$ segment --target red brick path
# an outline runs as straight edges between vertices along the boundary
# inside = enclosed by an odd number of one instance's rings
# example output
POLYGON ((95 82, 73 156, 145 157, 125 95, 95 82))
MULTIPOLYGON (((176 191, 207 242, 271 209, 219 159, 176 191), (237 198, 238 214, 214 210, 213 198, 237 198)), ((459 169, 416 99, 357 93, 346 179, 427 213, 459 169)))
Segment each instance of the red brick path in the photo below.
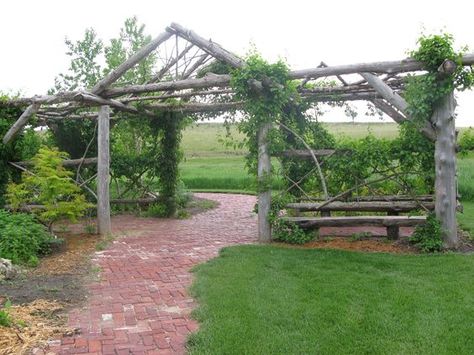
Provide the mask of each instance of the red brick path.
POLYGON ((69 315, 69 326, 81 328, 81 333, 73 337, 67 337, 52 343, 49 350, 51 354, 155 354, 184 353, 186 336, 197 329, 197 323, 190 318, 190 311, 196 305, 187 292, 192 280, 190 269, 195 265, 216 256, 220 248, 229 245, 256 242, 256 218, 252 211, 256 197, 241 195, 206 194, 200 196, 220 202, 220 207, 185 220, 168 220, 122 216, 112 218, 114 232, 118 237, 108 249, 95 254, 94 263, 101 268, 101 281, 89 285, 90 294, 86 307, 71 311, 69 315))
MULTIPOLYGON (((190 318, 190 312, 195 304, 186 291, 192 280, 190 270, 193 266, 216 256, 223 246, 256 242, 256 215, 251 212, 256 201, 254 196, 224 194, 195 194, 219 202, 220 207, 185 220, 171 220, 122 216, 114 217, 112 222, 114 233, 118 237, 106 251, 95 253, 94 262, 100 269, 101 281, 89 284, 90 296, 85 307, 71 311, 69 315, 69 326, 82 329, 79 335, 52 342, 47 354, 181 354, 185 352, 185 342, 188 334, 197 329, 197 323, 190 318)), ((320 235, 350 235, 356 232, 369 231, 376 235, 385 235, 385 228, 321 228, 320 235)), ((37 350, 36 355, 45 354, 37 350)))

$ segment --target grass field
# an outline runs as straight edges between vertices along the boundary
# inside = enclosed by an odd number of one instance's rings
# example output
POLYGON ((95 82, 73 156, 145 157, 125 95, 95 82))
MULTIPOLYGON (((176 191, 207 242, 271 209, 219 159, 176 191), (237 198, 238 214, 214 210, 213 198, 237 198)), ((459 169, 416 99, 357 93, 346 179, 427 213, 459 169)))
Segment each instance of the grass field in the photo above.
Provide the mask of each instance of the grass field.
MULTIPOLYGON (((247 151, 242 148, 235 149, 224 144, 226 140, 226 130, 222 123, 202 123, 192 125, 186 129, 183 135, 182 146, 184 150, 185 159, 181 165, 181 177, 186 186, 191 190, 208 191, 236 190, 245 191, 255 191, 255 179, 246 172, 244 157, 247 151)), ((370 131, 378 137, 391 138, 397 136, 397 125, 376 123, 368 124, 335 123, 326 125, 329 131, 339 136, 349 135, 355 137, 365 137, 370 131)), ((233 142, 243 142, 244 134, 239 133, 234 125, 230 130, 233 142)), ((273 186, 279 186, 281 182, 275 181, 273 186)))
MULTIPOLYGON (((222 124, 212 123, 204 124, 196 124, 186 129, 183 136, 182 146, 184 150, 185 158, 181 166, 181 176, 184 183, 189 189, 197 191, 222 191, 226 190, 255 191, 255 179, 247 174, 244 159, 246 149, 234 149, 230 147, 226 147, 222 142, 226 135, 226 130, 222 124)), ((398 135, 398 126, 394 123, 360 123, 356 124, 348 123, 325 124, 329 131, 340 137, 345 135, 357 138, 363 137, 371 131, 376 137, 393 138, 398 135)), ((459 173, 459 191, 464 201, 474 201, 474 154, 461 157, 458 161, 459 173)), ((244 136, 233 126, 231 130, 233 139, 238 142, 243 140, 244 136)), ((274 181, 274 187, 280 186, 281 182, 274 181)))
POLYGON ((194 313, 201 325, 199 332, 191 337, 189 343, 191 354, 472 354, 474 347, 473 327, 474 311, 474 256, 450 254, 438 255, 399 255, 360 253, 339 251, 290 249, 267 246, 239 246, 224 249, 219 257, 197 268, 193 292, 202 306, 194 313))

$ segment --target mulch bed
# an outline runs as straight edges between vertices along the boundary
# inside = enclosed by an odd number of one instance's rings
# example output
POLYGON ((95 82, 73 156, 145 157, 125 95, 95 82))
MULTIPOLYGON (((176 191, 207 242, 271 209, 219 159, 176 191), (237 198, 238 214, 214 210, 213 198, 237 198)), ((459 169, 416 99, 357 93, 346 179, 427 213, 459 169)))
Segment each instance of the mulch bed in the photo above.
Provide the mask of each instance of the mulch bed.
POLYGON ((62 233, 56 233, 66 241, 62 248, 49 256, 42 258, 38 267, 34 269, 26 270, 17 279, 0 282, 0 308, 9 299, 14 305, 6 310, 12 321, 11 327, 0 327, 0 355, 9 354, 26 354, 28 349, 45 347, 50 339, 59 337, 74 331, 65 327, 67 320, 67 310, 85 301, 87 293, 83 285, 88 279, 90 267, 90 256, 96 249, 96 245, 102 238, 97 235, 62 233))

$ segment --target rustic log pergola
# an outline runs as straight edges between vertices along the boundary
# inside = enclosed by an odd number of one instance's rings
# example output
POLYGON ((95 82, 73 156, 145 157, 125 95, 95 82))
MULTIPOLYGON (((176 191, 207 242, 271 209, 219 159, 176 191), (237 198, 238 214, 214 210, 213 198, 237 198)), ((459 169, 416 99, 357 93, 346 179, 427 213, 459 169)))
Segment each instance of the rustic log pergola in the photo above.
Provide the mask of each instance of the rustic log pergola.
MULTIPOLYGON (((119 112, 154 117, 156 110, 185 112, 190 114, 227 112, 242 109, 244 103, 233 99, 233 91, 230 85, 231 75, 209 73, 199 78, 195 74, 212 59, 223 62, 235 68, 246 66, 244 61, 215 42, 206 39, 176 23, 172 23, 164 32, 155 38, 107 75, 89 90, 68 91, 50 95, 16 98, 1 104, 25 107, 23 113, 3 137, 3 144, 8 144, 35 114, 41 124, 49 120, 70 119, 98 119, 97 196, 98 227, 101 234, 111 234, 109 186, 109 119, 119 112), (114 85, 125 73, 166 42, 178 39, 186 43, 181 51, 175 46, 176 52, 153 77, 149 82, 138 85, 114 85), (170 104, 163 101, 170 98, 183 99, 179 104, 170 104), (133 106, 134 101, 142 103, 140 110, 133 106), (91 108, 89 112, 82 112, 86 106, 91 108), (225 100, 214 100, 214 98, 225 98, 225 100)), ((300 79, 299 93, 311 103, 363 100, 370 102, 398 123, 411 120, 407 110, 408 106, 402 95, 404 88, 403 74, 410 73, 414 75, 423 71, 423 64, 411 58, 401 60, 331 66, 323 62, 314 68, 290 71, 290 79, 300 79), (309 88, 304 84, 328 77, 334 77, 341 85, 309 88), (343 75, 357 74, 362 78, 356 82, 347 81, 343 75)), ((454 120, 455 100, 452 92, 434 112, 431 122, 422 127, 421 132, 435 143, 436 186, 435 212, 444 229, 444 239, 446 247, 456 247, 458 243, 456 217, 456 138, 454 120)), ((271 240, 271 230, 268 218, 271 200, 271 191, 260 191, 258 198, 258 224, 259 240, 264 242, 271 240)), ((267 137, 272 124, 264 124, 258 131, 258 176, 262 178, 270 173, 270 160, 267 137)), ((440 74, 453 72, 453 62, 445 61, 439 68, 440 74)), ((474 52, 462 57, 462 65, 474 65, 474 52)), ((254 81, 250 83, 256 90, 264 90, 269 83, 254 81)))

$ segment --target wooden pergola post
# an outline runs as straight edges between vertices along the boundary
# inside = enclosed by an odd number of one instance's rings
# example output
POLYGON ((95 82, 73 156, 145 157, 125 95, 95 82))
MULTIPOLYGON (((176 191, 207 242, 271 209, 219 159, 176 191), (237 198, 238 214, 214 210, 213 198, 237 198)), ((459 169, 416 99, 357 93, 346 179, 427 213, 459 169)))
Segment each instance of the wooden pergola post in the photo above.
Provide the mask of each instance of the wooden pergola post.
POLYGON ((108 235, 112 232, 111 228, 110 207, 109 184, 110 147, 109 134, 109 106, 104 105, 100 107, 98 118, 98 151, 97 174, 97 211, 98 231, 100 235, 108 235))
POLYGON ((271 191, 270 187, 271 171, 271 164, 268 146, 268 134, 272 126, 272 123, 265 123, 259 128, 258 135, 258 212, 258 238, 260 242, 271 242, 271 228, 269 220, 269 216, 271 204, 271 191))
POLYGON ((449 248, 456 248, 460 242, 457 233, 456 210, 457 201, 456 180, 456 137, 454 115, 456 103, 454 97, 454 93, 450 93, 442 101, 433 114, 432 121, 435 125, 437 138, 435 144, 435 210, 437 218, 441 223, 444 243, 444 247, 449 248))

